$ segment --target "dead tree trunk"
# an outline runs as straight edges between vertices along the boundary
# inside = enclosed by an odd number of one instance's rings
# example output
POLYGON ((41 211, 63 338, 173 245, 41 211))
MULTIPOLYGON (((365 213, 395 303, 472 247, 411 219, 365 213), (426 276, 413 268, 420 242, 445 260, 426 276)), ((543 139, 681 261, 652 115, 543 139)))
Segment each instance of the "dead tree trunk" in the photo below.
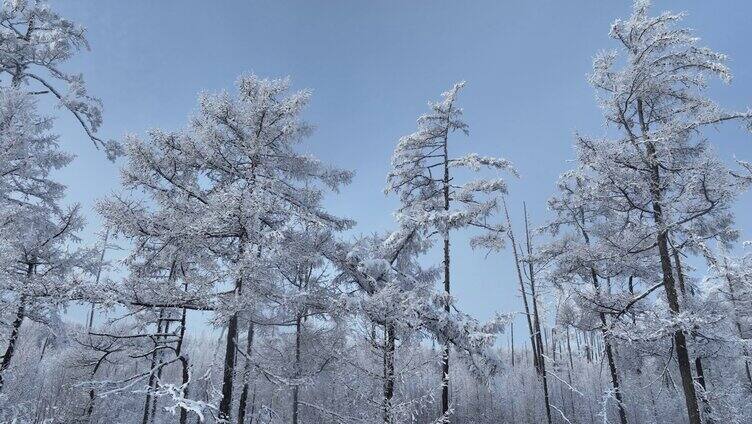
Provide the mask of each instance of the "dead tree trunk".
POLYGON ((528 216, 525 203, 523 204, 526 239, 526 247, 528 255, 528 274, 533 310, 533 322, 535 334, 535 338, 537 345, 539 373, 542 379, 543 390, 546 415, 548 424, 552 423, 551 409, 547 378, 544 352, 545 352, 542 336, 536 289, 535 272, 534 265, 532 259, 532 245, 529 228, 528 216))
POLYGON ((533 364, 537 372, 539 372, 538 355, 537 347, 535 339, 535 332, 533 327, 529 305, 523 277, 517 248, 517 244, 514 236, 506 202, 503 202, 507 225, 507 233, 512 245, 513 253, 520 289, 521 296, 522 296, 526 319, 529 331, 531 348, 532 352, 533 364))

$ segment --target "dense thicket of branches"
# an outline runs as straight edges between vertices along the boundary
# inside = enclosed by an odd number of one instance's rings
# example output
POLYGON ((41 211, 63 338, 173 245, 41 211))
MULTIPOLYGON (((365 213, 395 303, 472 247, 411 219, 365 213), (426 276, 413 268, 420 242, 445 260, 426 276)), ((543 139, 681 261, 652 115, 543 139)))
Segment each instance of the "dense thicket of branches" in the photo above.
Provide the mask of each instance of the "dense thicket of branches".
POLYGON ((0 89, 0 423, 386 423, 752 423, 752 312, 752 257, 739 242, 733 212, 736 200, 752 183, 750 162, 724 163, 711 144, 719 133, 706 130, 733 121, 752 129, 752 112, 726 111, 706 95, 711 79, 732 80, 725 56, 703 46, 674 13, 651 14, 648 1, 636 0, 631 17, 614 22, 610 34, 618 48, 596 55, 589 81, 596 90, 606 126, 601 137, 576 136, 574 166, 561 176, 548 203, 549 217, 537 227, 529 220, 528 205, 508 205, 505 174, 518 175, 508 160, 471 153, 456 156, 458 136, 469 135, 459 94, 466 83, 456 83, 417 120, 417 131, 396 140, 385 192, 400 198, 392 231, 353 236, 354 221, 327 211, 326 196, 336 196, 354 175, 304 152, 313 127, 301 117, 312 93, 290 90, 290 81, 241 74, 232 92, 203 93, 185 127, 105 142, 97 134, 102 118, 100 101, 88 94, 81 75, 64 73, 60 67, 88 45, 83 30, 39 1, 7 0, 0 11, 0 89), (65 188, 54 175, 73 159, 55 132, 54 117, 40 112, 39 96, 49 96, 111 160, 121 157, 121 190, 99 201, 96 210, 105 223, 100 244, 80 246, 85 213, 79 206, 66 206, 65 188), (520 290, 520 312, 497 313, 486 323, 459 309, 452 293, 453 239, 471 233, 470 246, 490 256, 508 247, 516 265, 505 276, 520 290), (68 318, 65 308, 78 303, 91 308, 84 324, 68 318), (514 314, 524 314, 524 336, 515 341, 514 314), (113 247, 122 251, 119 260, 110 259, 113 247))

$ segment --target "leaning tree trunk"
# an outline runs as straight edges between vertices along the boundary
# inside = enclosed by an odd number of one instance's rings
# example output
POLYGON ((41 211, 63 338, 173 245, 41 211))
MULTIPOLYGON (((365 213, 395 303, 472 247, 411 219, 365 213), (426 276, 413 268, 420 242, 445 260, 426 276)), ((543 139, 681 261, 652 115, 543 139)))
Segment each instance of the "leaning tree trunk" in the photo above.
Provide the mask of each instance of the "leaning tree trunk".
POLYGON ((21 296, 20 303, 14 321, 12 324, 12 329, 5 353, 0 364, 0 391, 2 391, 4 384, 4 380, 3 375, 5 370, 9 368, 12 358, 15 352, 15 349, 19 334, 21 325, 25 316, 25 303, 26 301, 25 296, 21 296))
MULTIPOLYGON (((638 99, 637 103, 639 120, 644 140, 651 173, 650 187, 654 222, 657 230, 657 241, 662 273, 663 284, 671 314, 677 316, 680 312, 679 296, 676 289, 668 244, 668 233, 665 225, 662 207, 662 196, 660 172, 660 166, 657 161, 656 150, 652 140, 648 136, 648 129, 644 117, 642 100, 638 99)), ((673 336, 688 416, 690 424, 701 424, 701 417, 694 384, 686 338, 682 329, 675 329, 673 336)))
POLYGON ((506 218, 508 236, 511 242, 516 269, 525 312, 525 317, 528 325, 532 354, 534 368, 540 375, 540 368, 538 362, 539 355, 535 339, 535 334, 533 328, 532 320, 525 287, 518 253, 516 240, 515 240, 507 207, 505 200, 503 204, 506 218))
MULTIPOLYGON (((107 248, 107 244, 109 236, 109 226, 106 230, 103 241, 103 246, 101 252, 95 280, 96 284, 99 285, 101 275, 103 268, 104 260, 107 248)), ((90 332, 92 330, 95 311, 95 302, 91 302, 89 314, 87 321, 87 327, 90 332)))
MULTIPOLYGON (((19 300, 19 304, 14 321, 11 328, 12 328, 7 347, 0 364, 0 392, 2 391, 4 384, 3 374, 9 367, 14 354, 22 323, 25 317, 26 300, 26 296, 22 295, 19 300)), ((34 264, 28 264, 26 278, 29 281, 32 277, 34 272, 35 266, 34 264)))
POLYGON ((536 290, 535 272, 533 262, 529 259, 532 255, 532 245, 530 235, 528 217, 525 203, 523 203, 525 225, 526 245, 528 256, 528 267, 530 288, 533 308, 533 324, 535 332, 535 337, 537 345, 539 373, 542 379, 543 390, 547 423, 551 424, 552 422, 550 399, 547 381, 547 376, 544 353, 545 351, 541 329, 536 290))

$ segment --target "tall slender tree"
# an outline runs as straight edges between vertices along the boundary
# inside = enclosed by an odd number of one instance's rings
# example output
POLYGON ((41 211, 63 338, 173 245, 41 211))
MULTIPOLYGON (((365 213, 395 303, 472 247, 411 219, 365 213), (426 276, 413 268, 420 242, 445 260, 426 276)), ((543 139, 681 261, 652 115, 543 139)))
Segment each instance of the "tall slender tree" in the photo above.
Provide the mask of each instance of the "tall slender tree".
MULTIPOLYGON (((393 154, 391 170, 388 175, 386 193, 393 192, 400 196, 401 206, 397 214, 398 220, 417 225, 428 239, 439 237, 443 243, 443 269, 444 311, 447 316, 451 314, 450 247, 450 232, 471 226, 480 229, 484 232, 471 240, 472 246, 501 249, 505 235, 501 226, 489 220, 497 208, 500 195, 506 193, 507 185, 502 178, 482 178, 461 183, 455 178, 461 168, 472 171, 489 170, 516 173, 507 160, 480 156, 474 153, 459 157, 450 156, 450 135, 457 131, 468 134, 468 126, 462 119, 462 109, 456 104, 457 96, 466 83, 460 82, 443 94, 441 102, 429 103, 430 112, 418 118, 418 130, 400 139, 393 154)), ((441 412, 447 421, 450 413, 450 345, 445 340, 442 352, 441 379, 442 383, 441 412)))

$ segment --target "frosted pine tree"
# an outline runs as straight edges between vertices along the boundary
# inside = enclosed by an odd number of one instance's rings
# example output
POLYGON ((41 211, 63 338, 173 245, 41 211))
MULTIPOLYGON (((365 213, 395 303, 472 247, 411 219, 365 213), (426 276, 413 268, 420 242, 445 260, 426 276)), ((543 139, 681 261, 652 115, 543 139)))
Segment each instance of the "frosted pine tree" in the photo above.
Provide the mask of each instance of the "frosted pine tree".
MULTIPOLYGON (((498 177, 472 180, 462 183, 454 177, 463 169, 472 171, 515 172, 508 160, 481 156, 474 153, 454 158, 450 153, 450 136, 457 131, 468 134, 468 126, 462 119, 462 109, 456 105, 457 97, 465 82, 456 83, 449 91, 443 93, 441 102, 429 103, 430 112, 418 118, 418 130, 400 139, 393 154, 391 169, 387 178, 386 193, 393 192, 400 196, 401 206, 397 214, 397 220, 421 227, 420 231, 429 239, 440 238, 443 242, 443 270, 444 308, 446 315, 450 314, 452 303, 450 277, 450 235, 452 231, 473 227, 482 231, 481 235, 474 236, 471 243, 475 247, 501 249, 505 235, 501 226, 495 223, 491 219, 498 206, 498 198, 508 190, 505 181, 498 177)), ((449 344, 445 342, 442 361, 442 416, 448 416, 450 404, 449 393, 449 344)))
POLYGON ((58 149, 58 137, 50 132, 51 119, 38 115, 35 103, 30 96, 13 88, 2 88, 0 92, 0 211, 2 257, 0 261, 0 297, 5 311, 15 308, 9 334, 2 336, 7 342, 0 366, 0 390, 3 385, 5 373, 11 364, 23 321, 28 318, 55 328, 54 333, 62 338, 61 323, 58 313, 68 300, 81 295, 80 289, 83 273, 93 270, 92 251, 76 248, 77 232, 84 226, 78 204, 68 208, 62 204, 66 186, 55 181, 50 174, 70 163, 72 157, 58 149))
MULTIPOLYGON (((671 257, 671 249, 687 247, 691 238, 727 240, 734 238, 729 207, 739 190, 728 170, 716 157, 704 136, 704 129, 726 121, 751 119, 751 112, 727 112, 704 95, 708 77, 717 77, 726 83, 732 79, 725 56, 697 45, 698 40, 687 29, 676 27, 682 15, 665 12, 657 16, 649 15, 649 1, 636 1, 632 16, 626 20, 617 20, 612 27, 610 36, 620 44, 620 50, 598 54, 594 62, 590 83, 597 89, 606 122, 613 131, 610 136, 596 139, 578 136, 577 145, 579 166, 588 183, 582 190, 591 202, 599 202, 615 215, 614 225, 623 224, 624 231, 611 241, 618 244, 623 253, 636 253, 653 249, 661 270, 661 278, 670 314, 678 319, 681 315, 681 302, 671 257)), ((701 420, 691 368, 687 335, 680 324, 671 330, 690 423, 698 424, 701 420)))
POLYGON ((253 75, 243 75, 236 81, 237 93, 202 94, 199 107, 184 131, 176 134, 153 132, 147 141, 133 136, 126 145, 130 160, 125 176, 127 184, 151 193, 162 207, 160 215, 150 223, 161 232, 163 242, 174 244, 186 239, 198 249, 203 249, 219 278, 215 282, 213 303, 210 307, 217 315, 217 321, 227 323, 224 369, 218 416, 227 421, 231 415, 238 349, 240 315, 252 321, 253 312, 262 310, 258 294, 265 285, 276 282, 268 276, 274 259, 264 256, 276 249, 282 231, 295 223, 323 230, 340 230, 350 227, 353 222, 328 214, 320 204, 325 190, 336 190, 351 179, 351 173, 324 165, 314 157, 299 152, 298 144, 310 134, 311 127, 299 118, 310 97, 309 91, 289 93, 289 81, 285 79, 263 79, 253 75))
MULTIPOLYGON (((482 323, 457 309, 450 317, 445 313, 445 294, 436 292, 433 286, 440 273, 438 268, 420 266, 419 259, 432 244, 419 235, 419 228, 402 226, 389 234, 361 237, 350 243, 337 243, 329 254, 342 273, 338 280, 358 287, 356 299, 348 299, 345 309, 370 325, 369 343, 382 359, 383 369, 369 373, 378 375, 383 389, 379 401, 368 399, 368 403, 380 405, 381 419, 385 424, 400 422, 414 418, 416 412, 433 403, 433 396, 428 393, 410 400, 398 390, 399 383, 408 384, 430 368, 417 357, 398 358, 401 351, 408 355, 427 338, 437 338, 452 346, 480 384, 489 380, 501 368, 500 360, 494 348, 496 337, 510 320, 508 316, 495 315, 488 322, 482 323), (415 364, 408 366, 398 364, 415 364)), ((377 414, 370 414, 368 420, 377 421, 377 414)), ((437 422, 445 421, 449 416, 443 416, 437 422)), ((367 374, 362 378, 373 378, 367 374)))
POLYGON ((45 1, 31 0, 3 0, 0 9, 0 75, 7 75, 6 85, 29 90, 31 95, 49 95, 56 99, 60 106, 68 110, 97 148, 104 148, 109 158, 113 159, 120 151, 119 144, 112 140, 103 140, 96 134, 102 122, 102 102, 88 93, 82 75, 63 71, 61 66, 70 60, 80 51, 90 49, 83 27, 57 14, 45 1))

